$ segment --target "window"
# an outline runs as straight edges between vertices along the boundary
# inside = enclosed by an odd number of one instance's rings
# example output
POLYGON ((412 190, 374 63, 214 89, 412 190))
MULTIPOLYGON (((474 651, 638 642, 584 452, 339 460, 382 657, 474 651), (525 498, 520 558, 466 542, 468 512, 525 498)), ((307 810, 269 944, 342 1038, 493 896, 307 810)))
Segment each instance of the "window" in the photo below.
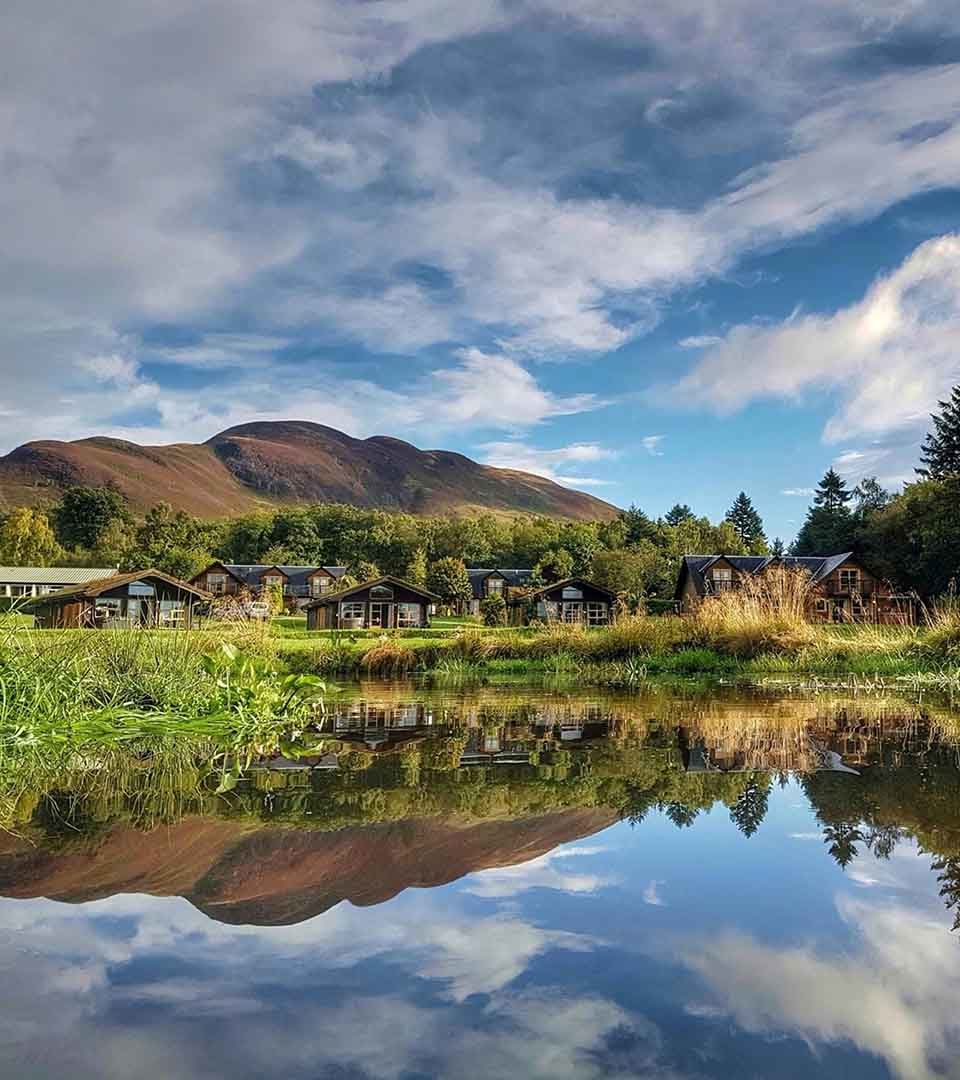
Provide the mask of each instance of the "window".
POLYGON ((95 600, 94 618, 98 621, 104 621, 112 619, 118 619, 122 616, 123 601, 119 598, 100 597, 95 600))
POLYGON ((827 614, 829 609, 828 602, 826 598, 821 597, 816 599, 815 609, 818 614, 825 615, 827 614))
POLYGON ((221 595, 226 592, 227 579, 227 575, 223 573, 209 573, 207 576, 207 590, 214 595, 221 595))
POLYGON ((186 618, 187 605, 184 601, 176 600, 160 600, 159 605, 159 621, 162 626, 181 626, 185 624, 186 618))
POLYGON ((340 605, 340 617, 344 620, 363 620, 365 616, 365 604, 362 602, 342 602, 340 605))
POLYGON ((398 628, 409 628, 421 626, 421 605, 417 603, 399 603, 396 607, 396 624, 398 628))
POLYGON ((155 587, 143 581, 136 581, 129 585, 127 591, 129 596, 133 597, 150 598, 156 595, 155 587))
POLYGON ((713 569, 711 574, 714 591, 729 591, 733 586, 733 570, 729 568, 717 568, 713 569))
POLYGON ((329 589, 330 579, 325 576, 317 576, 312 578, 310 583, 311 595, 315 597, 319 597, 325 594, 329 589))
POLYGON ((563 610, 562 615, 563 622, 568 623, 578 623, 583 621, 583 604, 579 602, 565 602, 562 606, 563 610))
POLYGON ((839 583, 841 591, 857 591, 859 588, 859 570, 855 569, 841 569, 839 572, 839 583))
POLYGON ((486 594, 489 596, 502 595, 504 591, 504 587, 505 583, 503 579, 498 577, 496 578, 491 577, 486 580, 486 594))
POLYGON ((567 586, 563 589, 561 595, 563 600, 583 600, 583 591, 579 588, 567 586))
POLYGON ((370 596, 371 600, 388 600, 393 598, 394 594, 393 589, 387 586, 381 586, 375 586, 370 589, 370 596))
POLYGON ((591 602, 587 604, 587 621, 588 625, 593 626, 605 625, 608 620, 607 604, 602 602, 591 602))

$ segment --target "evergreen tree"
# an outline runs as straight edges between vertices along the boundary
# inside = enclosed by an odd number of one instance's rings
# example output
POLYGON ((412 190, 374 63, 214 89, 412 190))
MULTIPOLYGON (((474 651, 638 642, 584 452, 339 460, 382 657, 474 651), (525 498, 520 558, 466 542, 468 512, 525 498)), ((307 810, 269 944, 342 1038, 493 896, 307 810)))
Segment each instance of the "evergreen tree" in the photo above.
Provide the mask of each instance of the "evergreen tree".
POLYGON ((770 780, 769 776, 754 775, 750 777, 730 813, 731 818, 741 832, 748 838, 756 832, 766 815, 768 807, 770 780))
POLYGON ((622 544, 609 546, 633 546, 644 540, 653 540, 656 535, 656 525, 643 510, 633 504, 626 510, 620 511, 619 518, 625 529, 622 544))
POLYGON ((741 542, 751 554, 764 554, 767 550, 767 539, 765 534, 762 520, 749 497, 745 492, 741 491, 728 511, 725 520, 733 526, 741 542))
POLYGON ((690 506, 685 504, 678 504, 673 506, 664 517, 666 524, 675 526, 690 521, 694 520, 694 515, 690 506))
POLYGON ((781 558, 785 553, 785 544, 781 537, 776 537, 772 543, 770 551, 774 557, 781 558))
POLYGON ((848 505, 855 494, 847 488, 844 479, 831 468, 827 472, 819 484, 805 521, 791 549, 796 555, 822 555, 835 554, 854 548, 857 523, 848 505))
POLYGON ((952 476, 960 475, 960 384, 954 387, 948 400, 938 402, 939 412, 931 414, 933 429, 927 434, 921 450, 921 466, 916 470, 922 477, 939 480, 952 476))

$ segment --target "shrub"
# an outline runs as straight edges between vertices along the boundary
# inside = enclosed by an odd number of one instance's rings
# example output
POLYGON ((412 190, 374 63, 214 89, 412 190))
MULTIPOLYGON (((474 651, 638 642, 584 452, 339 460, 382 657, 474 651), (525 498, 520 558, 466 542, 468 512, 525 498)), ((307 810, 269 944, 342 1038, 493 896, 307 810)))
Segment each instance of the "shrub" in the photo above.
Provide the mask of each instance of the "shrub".
POLYGON ((505 626, 507 619, 507 605, 503 596, 494 594, 481 601, 480 610, 484 624, 488 626, 505 626))
POLYGON ((753 655, 765 650, 795 652, 814 643, 817 636, 806 616, 811 580, 806 571, 783 568, 774 568, 761 575, 744 578, 738 588, 707 599, 700 607, 694 623, 704 644, 715 646, 737 655, 753 655))

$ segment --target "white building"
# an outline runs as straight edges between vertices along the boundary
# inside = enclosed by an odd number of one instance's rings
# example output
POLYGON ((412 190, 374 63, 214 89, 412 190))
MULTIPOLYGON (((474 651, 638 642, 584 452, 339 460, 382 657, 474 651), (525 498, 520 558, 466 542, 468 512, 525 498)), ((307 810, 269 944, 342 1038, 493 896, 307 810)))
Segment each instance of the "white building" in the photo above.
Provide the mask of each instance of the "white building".
POLYGON ((0 598, 9 597, 31 597, 50 594, 68 586, 79 585, 119 574, 117 568, 39 567, 0 567, 0 598))

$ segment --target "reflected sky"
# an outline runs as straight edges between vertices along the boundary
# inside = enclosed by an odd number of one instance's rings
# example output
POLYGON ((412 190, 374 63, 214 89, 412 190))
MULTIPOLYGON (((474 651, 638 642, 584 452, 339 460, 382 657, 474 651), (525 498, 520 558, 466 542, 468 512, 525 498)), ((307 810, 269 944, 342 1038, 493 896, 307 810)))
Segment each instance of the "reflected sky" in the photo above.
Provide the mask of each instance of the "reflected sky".
MULTIPOLYGON (((71 903, 34 896, 0 901, 0 1075, 5 1077, 168 1078, 283 1076, 316 1080, 459 1078, 745 1077, 960 1078, 960 1036, 955 1005, 960 991, 960 947, 933 862, 907 830, 880 846, 857 842, 850 857, 839 858, 825 824, 836 784, 866 785, 863 776, 831 774, 814 779, 791 775, 771 784, 761 825, 749 834, 719 801, 682 828, 660 807, 635 822, 570 808, 527 816, 520 822, 480 821, 463 830, 462 848, 480 851, 478 836, 494 837, 478 857, 490 866, 433 887, 419 887, 416 871, 390 900, 341 900, 320 914, 285 925, 236 925, 219 919, 216 901, 205 907, 176 884, 190 852, 176 823, 141 835, 144 846, 167 842, 171 896, 124 893, 71 903)), ((435 828, 412 822, 374 822, 336 831, 341 847, 325 847, 324 874, 348 873, 350 860, 391 857, 399 866, 427 858, 430 843, 446 858, 435 828)), ((273 850, 248 846, 217 869, 218 882, 296 873, 303 831, 282 824, 284 865, 273 850)), ((18 855, 16 874, 78 858, 68 839, 55 850, 18 855)), ((87 890, 104 867, 112 836, 99 836, 84 851, 87 890)), ((904 797, 904 825, 924 815, 904 797)), ((56 876, 46 876, 36 890, 55 894, 56 876)), ((262 837, 263 830, 243 822, 243 836, 262 837)), ((17 892, 6 870, 0 892, 17 892)))

